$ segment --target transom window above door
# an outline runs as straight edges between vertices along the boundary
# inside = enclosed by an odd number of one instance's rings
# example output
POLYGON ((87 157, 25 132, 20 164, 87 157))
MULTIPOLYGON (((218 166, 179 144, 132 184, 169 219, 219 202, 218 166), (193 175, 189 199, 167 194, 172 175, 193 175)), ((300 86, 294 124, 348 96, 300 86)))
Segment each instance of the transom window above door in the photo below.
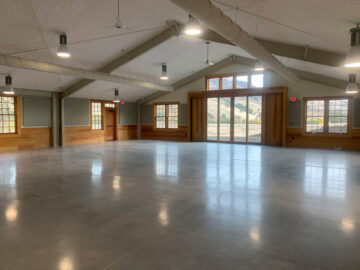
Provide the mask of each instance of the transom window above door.
POLYGON ((264 88, 264 73, 253 73, 251 74, 240 74, 220 75, 208 76, 206 79, 206 91, 229 90, 239 89, 258 88, 264 88))

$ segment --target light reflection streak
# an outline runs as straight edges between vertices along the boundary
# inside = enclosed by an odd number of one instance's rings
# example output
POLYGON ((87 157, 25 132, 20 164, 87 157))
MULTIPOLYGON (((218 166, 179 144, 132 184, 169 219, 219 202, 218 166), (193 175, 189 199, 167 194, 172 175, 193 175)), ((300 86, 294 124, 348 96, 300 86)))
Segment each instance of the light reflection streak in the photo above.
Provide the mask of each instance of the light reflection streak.
POLYGON ((12 202, 6 209, 5 215, 8 222, 12 222, 16 221, 18 214, 17 204, 16 202, 12 202))
POLYGON ((102 175, 103 169, 103 165, 101 161, 97 160, 93 160, 92 163, 91 171, 92 175, 92 181, 97 184, 100 183, 102 175))
POLYGON ((121 191, 121 177, 119 176, 114 176, 113 183, 113 190, 116 191, 121 191))
MULTIPOLYGON (((309 166, 305 166, 304 183, 304 190, 305 194, 316 196, 324 196, 330 198, 344 199, 346 196, 346 185, 347 173, 346 169, 333 167, 319 166, 309 166)), ((314 162, 314 164, 320 164, 320 162, 314 162)))
POLYGON ((250 237, 254 243, 256 243, 260 242, 260 237, 259 228, 257 227, 252 227, 250 231, 250 237))
POLYGON ((168 211, 167 206, 166 204, 162 204, 160 208, 159 215, 158 215, 160 223, 164 226, 167 226, 169 224, 168 215, 168 211))
POLYGON ((13 162, 5 168, 0 168, 1 173, 0 176, 0 183, 14 187, 16 186, 17 171, 15 162, 13 162))
POLYGON ((73 270, 73 265, 72 261, 69 257, 65 257, 61 259, 59 263, 59 270, 73 270))
POLYGON ((213 144, 207 144, 206 181, 206 186, 208 198, 208 204, 209 209, 235 212, 241 215, 252 215, 259 219, 261 212, 261 197, 259 191, 261 187, 261 147, 249 146, 213 144), (248 159, 251 155, 251 160, 248 159))
POLYGON ((352 219, 346 218, 342 220, 341 225, 342 230, 346 233, 350 233, 353 232, 354 228, 355 228, 354 221, 352 219))
POLYGON ((168 177, 167 179, 171 181, 177 180, 178 176, 178 165, 179 167, 178 158, 178 145, 166 144, 157 144, 156 146, 155 157, 155 171, 157 176, 168 177))

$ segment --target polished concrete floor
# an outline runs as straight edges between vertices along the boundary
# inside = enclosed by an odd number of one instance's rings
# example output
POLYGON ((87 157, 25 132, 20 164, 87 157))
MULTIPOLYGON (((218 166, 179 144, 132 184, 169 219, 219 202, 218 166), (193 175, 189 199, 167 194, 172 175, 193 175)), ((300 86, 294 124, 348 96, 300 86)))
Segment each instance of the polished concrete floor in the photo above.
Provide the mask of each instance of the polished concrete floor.
POLYGON ((360 269, 360 153, 299 149, 288 149, 254 146, 207 143, 182 143, 151 141, 128 141, 52 149, 17 152, 0 154, 0 269, 52 270, 103 269, 161 269, 252 270, 335 269, 339 270, 360 269))

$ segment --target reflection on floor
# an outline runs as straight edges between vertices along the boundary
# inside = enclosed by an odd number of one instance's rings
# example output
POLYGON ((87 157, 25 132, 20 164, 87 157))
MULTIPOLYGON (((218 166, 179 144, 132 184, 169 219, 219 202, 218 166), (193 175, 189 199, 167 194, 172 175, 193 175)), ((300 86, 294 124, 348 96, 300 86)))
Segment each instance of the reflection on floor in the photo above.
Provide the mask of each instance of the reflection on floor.
POLYGON ((360 269, 360 259, 358 255, 360 239, 360 155, 356 153, 319 150, 270 148, 270 147, 207 143, 182 143, 151 141, 130 141, 42 150, 7 153, 0 155, 0 269, 56 269, 65 270, 88 269, 309 269, 360 269))

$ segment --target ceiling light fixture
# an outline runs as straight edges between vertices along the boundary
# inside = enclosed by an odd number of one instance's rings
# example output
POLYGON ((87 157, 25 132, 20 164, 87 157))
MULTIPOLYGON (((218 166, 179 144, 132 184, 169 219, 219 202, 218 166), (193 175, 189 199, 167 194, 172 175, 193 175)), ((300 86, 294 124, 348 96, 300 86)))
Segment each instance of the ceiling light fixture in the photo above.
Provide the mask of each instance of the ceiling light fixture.
POLYGON ((257 71, 264 71, 265 69, 264 65, 258 60, 255 65, 254 70, 257 71))
POLYGON ((60 44, 58 49, 57 56, 63 58, 70 58, 71 56, 71 55, 68 49, 67 42, 67 37, 65 33, 64 33, 60 35, 60 44))
POLYGON ((162 64, 162 72, 160 78, 162 80, 168 80, 169 78, 167 72, 167 66, 164 62, 164 64, 162 64))
POLYGON ((346 88, 346 94, 357 94, 359 91, 358 84, 357 86, 356 79, 356 74, 350 74, 349 77, 349 83, 346 88))
POLYGON ((353 28, 350 30, 351 40, 351 48, 348 53, 345 59, 345 63, 344 66, 348 68, 359 68, 360 66, 360 27, 358 23, 357 27, 353 28))
POLYGON ((186 35, 194 36, 199 35, 202 33, 202 28, 198 20, 191 15, 189 15, 189 19, 187 23, 184 31, 186 35))
POLYGON ((6 84, 5 88, 6 90, 2 93, 8 95, 13 95, 15 94, 12 84, 12 76, 9 74, 5 76, 5 84, 6 84))
POLYGON ((118 89, 115 89, 114 92, 114 98, 113 102, 116 103, 120 103, 119 93, 118 89))

